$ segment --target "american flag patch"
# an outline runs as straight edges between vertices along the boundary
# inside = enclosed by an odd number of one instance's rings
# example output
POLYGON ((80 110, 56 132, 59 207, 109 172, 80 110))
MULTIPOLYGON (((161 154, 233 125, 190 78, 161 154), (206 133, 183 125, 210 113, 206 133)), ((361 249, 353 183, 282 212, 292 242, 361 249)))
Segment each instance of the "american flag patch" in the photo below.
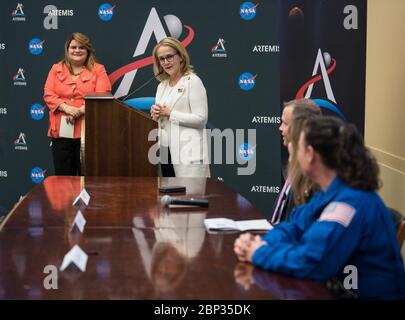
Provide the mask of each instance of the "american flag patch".
POLYGON ((341 202, 332 202, 324 209, 319 219, 319 221, 329 221, 338 223, 344 226, 344 227, 348 227, 354 215, 356 210, 351 206, 345 203, 341 202))

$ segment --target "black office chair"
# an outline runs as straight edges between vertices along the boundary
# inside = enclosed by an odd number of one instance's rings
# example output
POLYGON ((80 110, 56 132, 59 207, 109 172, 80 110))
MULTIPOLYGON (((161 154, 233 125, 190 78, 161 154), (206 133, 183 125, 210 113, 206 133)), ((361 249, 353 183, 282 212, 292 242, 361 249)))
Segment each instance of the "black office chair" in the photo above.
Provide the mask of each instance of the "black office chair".
POLYGON ((357 294, 353 291, 344 288, 343 283, 339 280, 338 280, 334 278, 329 280, 326 283, 326 287, 330 293, 333 299, 340 300, 349 300, 358 299, 358 298, 357 294))

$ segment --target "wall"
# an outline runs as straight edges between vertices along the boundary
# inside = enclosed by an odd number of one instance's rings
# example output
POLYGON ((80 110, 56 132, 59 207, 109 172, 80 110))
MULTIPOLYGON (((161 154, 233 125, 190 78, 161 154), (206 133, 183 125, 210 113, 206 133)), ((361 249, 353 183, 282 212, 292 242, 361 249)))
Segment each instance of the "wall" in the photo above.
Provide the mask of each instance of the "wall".
POLYGON ((402 15, 405 11, 405 0, 395 0, 383 1, 377 0, 368 0, 366 74, 366 99, 365 122, 365 141, 377 158, 380 165, 383 188, 379 191, 387 205, 398 210, 405 216, 405 127, 404 123, 405 115, 405 92, 404 88, 405 76, 402 60, 405 56, 405 42, 404 38, 405 22, 402 15))

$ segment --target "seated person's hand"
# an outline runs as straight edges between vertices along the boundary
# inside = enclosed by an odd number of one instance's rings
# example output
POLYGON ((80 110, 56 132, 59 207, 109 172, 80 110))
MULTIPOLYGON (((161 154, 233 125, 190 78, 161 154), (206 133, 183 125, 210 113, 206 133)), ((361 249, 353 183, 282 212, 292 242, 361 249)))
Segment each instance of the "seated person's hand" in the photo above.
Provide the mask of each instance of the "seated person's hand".
POLYGON ((253 238, 253 235, 249 233, 245 233, 241 235, 235 240, 234 247, 234 251, 237 256, 238 260, 244 262, 244 261, 248 261, 246 255, 248 249, 253 238))
POLYGON ((257 249, 258 248, 263 245, 266 245, 266 242, 262 240, 260 236, 257 235, 255 236, 249 233, 245 233, 240 236, 235 240, 234 247, 234 251, 237 256, 238 260, 244 262, 252 262, 252 257, 254 253, 257 249))

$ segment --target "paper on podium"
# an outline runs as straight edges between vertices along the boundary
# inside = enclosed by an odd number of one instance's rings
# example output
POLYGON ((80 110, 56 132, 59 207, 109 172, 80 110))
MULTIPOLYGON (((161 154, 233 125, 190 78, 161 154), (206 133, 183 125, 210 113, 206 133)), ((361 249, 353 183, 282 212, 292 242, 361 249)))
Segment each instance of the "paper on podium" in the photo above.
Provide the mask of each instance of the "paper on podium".
POLYGON ((73 138, 74 136, 74 125, 70 123, 67 123, 66 119, 68 118, 62 114, 61 119, 59 135, 60 137, 69 138, 73 138))
POLYGON ((211 219, 205 219, 204 222, 207 231, 242 231, 240 232, 249 231, 267 231, 273 228, 269 222, 265 219, 245 220, 235 221, 231 219, 223 218, 213 218, 211 219))

